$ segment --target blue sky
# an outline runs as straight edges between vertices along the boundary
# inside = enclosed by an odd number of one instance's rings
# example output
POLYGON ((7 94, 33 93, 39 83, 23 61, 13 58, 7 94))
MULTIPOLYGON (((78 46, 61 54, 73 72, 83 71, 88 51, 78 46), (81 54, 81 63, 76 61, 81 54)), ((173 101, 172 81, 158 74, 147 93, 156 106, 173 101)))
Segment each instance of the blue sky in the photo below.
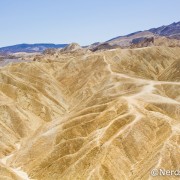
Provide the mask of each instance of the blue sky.
POLYGON ((22 43, 65 43, 76 42, 82 45, 90 44, 99 41, 105 41, 114 37, 127 34, 135 31, 148 29, 152 27, 156 27, 174 22, 180 21, 180 0, 70 0, 0 0, 0 21, 1 25, 0 34, 0 47, 4 46, 22 43))

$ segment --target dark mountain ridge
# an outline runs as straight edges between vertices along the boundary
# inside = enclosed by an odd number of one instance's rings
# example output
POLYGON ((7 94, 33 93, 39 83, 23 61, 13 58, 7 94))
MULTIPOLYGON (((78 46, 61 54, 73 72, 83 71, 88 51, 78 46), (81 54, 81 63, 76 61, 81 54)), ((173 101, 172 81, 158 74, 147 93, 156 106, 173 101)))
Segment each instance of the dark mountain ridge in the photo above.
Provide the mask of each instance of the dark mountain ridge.
POLYGON ((25 52, 29 53, 42 52, 47 49, 52 48, 63 48, 69 44, 54 44, 48 43, 50 44, 43 43, 39 43, 37 44, 20 44, 4 47, 0 48, 0 53, 4 53, 8 54, 10 53, 25 52))
POLYGON ((137 47, 144 47, 151 46, 154 44, 158 45, 158 43, 162 44, 160 41, 164 41, 164 42, 168 47, 168 43, 171 46, 175 46, 172 44, 178 44, 179 47, 180 41, 179 43, 180 37, 180 20, 179 22, 175 22, 171 24, 164 26, 166 25, 161 26, 157 28, 152 28, 148 30, 134 32, 127 35, 122 36, 118 36, 107 41, 100 43, 96 46, 90 46, 90 49, 94 49, 97 50, 102 49, 100 50, 109 48, 110 49, 118 46, 118 47, 122 48, 137 47), (157 40, 158 42, 157 44, 156 42, 157 40), (103 45, 106 44, 106 46, 103 45), (161 39, 164 38, 166 39, 161 39))
POLYGON ((137 35, 141 33, 146 32, 153 33, 154 37, 156 35, 170 37, 168 38, 180 39, 180 20, 179 22, 175 22, 169 25, 164 25, 157 28, 152 28, 148 30, 133 32, 135 33, 131 33, 127 35, 122 36, 118 36, 107 41, 105 42, 110 42, 118 39, 127 38, 137 35))
POLYGON ((161 36, 170 36, 170 37, 174 35, 179 34, 180 36, 180 21, 176 23, 175 22, 171 24, 166 26, 162 26, 158 28, 153 28, 149 30, 151 32, 155 34, 157 34, 161 36))

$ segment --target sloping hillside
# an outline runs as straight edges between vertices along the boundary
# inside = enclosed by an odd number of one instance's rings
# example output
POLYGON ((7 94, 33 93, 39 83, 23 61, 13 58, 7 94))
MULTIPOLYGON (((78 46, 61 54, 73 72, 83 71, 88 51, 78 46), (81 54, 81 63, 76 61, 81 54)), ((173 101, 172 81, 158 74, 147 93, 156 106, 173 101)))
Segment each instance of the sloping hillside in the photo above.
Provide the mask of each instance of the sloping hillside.
POLYGON ((12 64, 0 69, 0 159, 0 179, 21 179, 25 178, 42 180, 71 179, 92 180, 103 179, 108 180, 123 179, 147 179, 151 177, 150 170, 154 168, 178 169, 180 165, 180 121, 180 84, 179 80, 180 48, 160 47, 147 47, 149 48, 111 50, 95 53, 78 51, 68 52, 58 52, 54 54, 45 54, 31 62, 12 64))

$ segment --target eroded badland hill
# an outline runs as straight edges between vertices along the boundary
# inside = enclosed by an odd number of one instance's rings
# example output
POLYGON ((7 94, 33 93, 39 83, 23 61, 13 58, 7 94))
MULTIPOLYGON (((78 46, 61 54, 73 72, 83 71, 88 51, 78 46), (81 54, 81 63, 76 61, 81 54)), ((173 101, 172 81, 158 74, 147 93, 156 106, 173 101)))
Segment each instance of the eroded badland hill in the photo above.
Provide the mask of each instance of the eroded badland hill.
MULTIPOLYGON (((151 168, 180 169, 180 47, 148 47, 147 48, 110 50, 92 53, 88 51, 60 52, 42 55, 33 61, 8 65, 0 69, 0 179, 23 179, 23 177, 40 180, 94 180, 155 179, 150 174, 151 168)), ((158 179, 168 179, 168 177, 158 177, 158 179)))

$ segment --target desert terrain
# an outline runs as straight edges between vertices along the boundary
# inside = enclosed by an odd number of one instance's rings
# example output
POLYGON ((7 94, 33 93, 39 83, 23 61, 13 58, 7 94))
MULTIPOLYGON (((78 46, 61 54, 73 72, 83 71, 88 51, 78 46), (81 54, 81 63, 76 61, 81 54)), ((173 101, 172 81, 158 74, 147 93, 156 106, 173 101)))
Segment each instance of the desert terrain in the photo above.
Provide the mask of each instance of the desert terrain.
MULTIPOLYGON (((150 171, 155 168, 180 169, 180 47, 153 46, 133 49, 116 49, 93 52, 76 47, 73 51, 67 49, 48 54, 44 54, 29 62, 12 63, 0 68, 0 167, 0 179, 13 180, 29 179, 44 180, 111 180, 168 179, 168 177, 152 177, 150 171)), ((172 180, 178 177, 171 177, 172 180)))

